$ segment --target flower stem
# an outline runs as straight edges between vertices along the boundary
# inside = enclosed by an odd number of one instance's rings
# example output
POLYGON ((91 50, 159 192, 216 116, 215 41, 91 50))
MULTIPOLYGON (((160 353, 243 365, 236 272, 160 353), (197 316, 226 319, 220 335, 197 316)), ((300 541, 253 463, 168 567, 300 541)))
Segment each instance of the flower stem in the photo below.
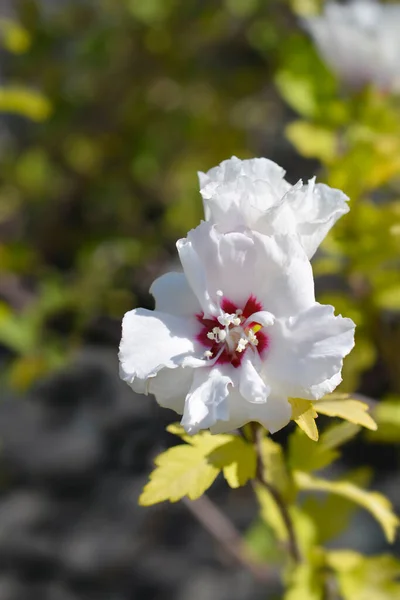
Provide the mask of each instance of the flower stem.
POLYGON ((264 431, 263 427, 255 423, 252 423, 252 429, 253 441, 256 451, 257 457, 256 476, 256 480, 267 489, 275 501, 280 512, 288 534, 288 549, 292 560, 296 563, 300 563, 302 559, 298 544, 294 527, 288 508, 278 489, 269 482, 265 476, 265 465, 263 460, 262 445, 262 440, 264 436, 264 431))
POLYGON ((205 494, 194 502, 184 497, 182 500, 187 508, 197 519, 203 526, 225 550, 227 554, 231 556, 243 567, 250 571, 257 581, 270 584, 276 579, 276 575, 272 569, 267 565, 258 562, 253 559, 242 537, 233 524, 205 494))

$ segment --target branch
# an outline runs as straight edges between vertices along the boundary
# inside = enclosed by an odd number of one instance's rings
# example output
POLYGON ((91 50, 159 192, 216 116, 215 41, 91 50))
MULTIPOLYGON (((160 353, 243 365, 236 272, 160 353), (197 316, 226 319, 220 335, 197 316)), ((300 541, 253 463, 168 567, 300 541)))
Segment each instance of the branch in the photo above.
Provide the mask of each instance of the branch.
POLYGON ((239 532, 236 529, 233 524, 205 494, 201 497, 193 502, 184 497, 182 501, 188 509, 211 535, 224 549, 231 556, 242 566, 252 573, 255 579, 264 583, 271 583, 271 580, 274 576, 272 570, 266 565, 258 563, 251 559, 248 548, 239 532))
POLYGON ((290 555, 295 563, 300 563, 302 559, 297 541, 293 523, 287 507, 280 493, 265 477, 265 467, 262 456, 262 441, 264 433, 263 428, 257 424, 252 423, 253 439, 256 451, 257 457, 256 480, 269 490, 279 509, 287 530, 288 536, 288 548, 290 555))

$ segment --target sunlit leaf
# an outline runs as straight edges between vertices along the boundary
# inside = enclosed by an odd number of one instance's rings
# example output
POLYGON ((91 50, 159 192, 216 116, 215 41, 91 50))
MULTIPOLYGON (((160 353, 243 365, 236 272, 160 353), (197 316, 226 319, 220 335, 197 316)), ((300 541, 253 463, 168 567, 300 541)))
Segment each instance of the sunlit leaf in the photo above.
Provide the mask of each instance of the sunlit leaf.
POLYGON ((54 367, 60 364, 59 358, 56 352, 52 355, 48 348, 46 353, 29 354, 19 357, 13 361, 8 373, 8 383, 12 389, 21 392, 26 392, 32 385, 36 381, 49 374, 54 367))
POLYGON ((190 436, 179 423, 172 423, 167 426, 166 429, 168 432, 179 437, 185 441, 185 442, 195 444, 196 442, 196 436, 190 436))
POLYGON ((366 491, 347 481, 332 481, 321 479, 304 472, 297 471, 295 474, 295 480, 300 489, 309 491, 326 492, 337 494, 352 501, 361 506, 371 513, 380 524, 389 542, 393 542, 395 538, 397 528, 399 524, 398 517, 394 514, 392 506, 388 499, 378 492, 374 492, 366 491))
POLYGON ((192 499, 202 494, 211 484, 219 472, 223 471, 224 476, 230 486, 234 488, 244 485, 250 479, 255 478, 256 466, 256 456, 254 446, 237 435, 212 435, 209 431, 204 431, 192 436, 188 435, 180 425, 176 423, 168 426, 166 430, 182 439, 188 443, 175 447, 158 456, 155 461, 157 467, 150 476, 150 481, 145 487, 139 503, 151 504, 168 499, 173 502, 185 495, 192 499), (176 483, 168 484, 168 476, 176 483), (174 473, 169 471, 174 468, 174 473))
POLYGON ((371 430, 376 430, 377 426, 375 422, 368 413, 369 408, 368 405, 347 395, 341 395, 337 394, 334 396, 327 396, 325 400, 315 401, 313 405, 315 409, 318 413, 333 417, 339 417, 353 423, 367 428, 371 430))
POLYGON ((296 111, 305 116, 312 116, 317 111, 317 105, 312 82, 311 80, 301 76, 298 76, 290 70, 281 70, 276 77, 275 82, 279 90, 282 95, 296 111))
POLYGON ((313 566, 307 563, 303 563, 296 567, 293 573, 291 581, 288 588, 283 597, 283 600, 323 600, 324 596, 324 588, 322 575, 317 574, 313 566))
POLYGON ((290 4, 294 12, 302 16, 308 16, 318 14, 321 7, 321 0, 290 0, 290 4))
POLYGON ((385 289, 378 290, 374 296, 374 300, 376 304, 379 308, 396 311, 400 311, 400 282, 398 285, 392 286, 385 289))
POLYGON ((322 549, 318 547, 318 533, 314 522, 304 511, 297 506, 292 506, 290 509, 290 514, 294 529, 296 542, 302 559, 300 564, 296 565, 288 579, 288 589, 284 598, 291 600, 322 600, 324 596, 324 583, 326 575, 323 570, 324 564, 324 553, 322 549))
POLYGON ((16 315, 6 303, 0 302, 0 342, 11 349, 19 353, 29 352, 34 350, 37 337, 37 332, 35 324, 32 320, 16 315))
MULTIPOLYGON (((336 538, 346 530, 353 516, 358 509, 357 505, 347 499, 334 494, 329 494, 324 498, 308 496, 302 505, 302 511, 308 515, 314 522, 317 533, 318 543, 324 543, 336 538)), ((367 486, 371 479, 371 473, 369 469, 362 468, 346 474, 344 479, 358 486, 363 487, 367 486)))
POLYGON ((42 121, 48 118, 51 112, 51 102, 43 95, 37 91, 22 87, 12 86, 0 87, 0 112, 15 113, 36 121, 42 121))
POLYGON ((400 596, 400 584, 398 580, 400 573, 400 561, 394 557, 389 555, 385 555, 369 557, 363 556, 364 555, 348 550, 342 551, 334 551, 327 554, 327 564, 337 573, 339 584, 339 588, 344 600, 397 600, 400 596))
POLYGON ((292 469, 296 469, 309 472, 321 469, 327 466, 336 460, 339 456, 338 448, 358 433, 359 429, 356 425, 349 423, 342 423, 338 425, 332 425, 321 435, 320 440, 316 443, 308 437, 300 430, 296 430, 289 438, 289 463, 292 469))
POLYGON ((267 561, 270 563, 280 562, 285 558, 285 554, 278 544, 272 528, 262 519, 258 518, 245 533, 244 538, 252 553, 258 560, 267 561))
POLYGON ((165 501, 175 502, 186 496, 192 500, 199 498, 212 484, 221 469, 209 463, 202 450, 197 447, 184 444, 171 448, 158 456, 155 461, 156 469, 150 474, 150 481, 146 485, 139 499, 139 505, 146 506, 165 501))
POLYGON ((313 406, 312 402, 310 401, 298 398, 290 398, 289 400, 292 406, 292 418, 308 437, 314 441, 317 441, 319 436, 318 430, 315 419, 318 415, 313 406))
POLYGON ((279 443, 274 442, 268 437, 264 437, 262 441, 262 457, 264 468, 264 477, 268 483, 272 484, 280 493, 285 500, 290 502, 294 498, 295 491, 291 474, 287 467, 282 447, 279 443))
POLYGON ((386 399, 378 403, 374 411, 374 415, 376 419, 378 426, 376 431, 369 433, 368 438, 372 441, 383 441, 389 443, 398 443, 400 439, 400 396, 391 396, 386 399))
POLYGON ((334 159, 337 151, 337 142, 335 132, 322 126, 304 121, 295 121, 287 126, 286 131, 286 135, 289 140, 295 147, 301 155, 310 158, 317 158, 324 162, 329 163, 334 159))
POLYGON ((2 17, 0 20, 0 40, 4 47, 9 51, 16 54, 21 54, 27 51, 31 43, 31 39, 28 31, 22 26, 13 20, 2 17))
POLYGON ((262 519, 272 530, 279 541, 283 543, 287 542, 288 536, 287 529, 280 510, 274 498, 266 487, 259 483, 255 483, 254 488, 260 507, 260 515, 262 519))
POLYGON ((219 446, 207 456, 210 463, 222 469, 225 478, 231 488, 237 488, 246 484, 249 479, 254 479, 256 472, 256 454, 254 446, 238 436, 232 436, 233 439, 224 444, 219 446))

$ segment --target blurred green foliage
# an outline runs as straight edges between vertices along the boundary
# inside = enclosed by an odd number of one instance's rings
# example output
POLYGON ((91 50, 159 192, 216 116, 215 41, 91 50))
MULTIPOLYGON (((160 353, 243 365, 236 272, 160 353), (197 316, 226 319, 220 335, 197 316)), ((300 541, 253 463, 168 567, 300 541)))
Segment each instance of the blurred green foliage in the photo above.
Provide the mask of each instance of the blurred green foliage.
POLYGON ((68 3, 47 11, 33 0, 17 2, 15 19, 0 21, 1 40, 9 52, 4 63, 4 84, 0 91, 0 109, 3 113, 4 132, 0 141, 0 297, 4 300, 0 316, 0 342, 12 351, 14 359, 7 377, 21 387, 73 350, 102 323, 117 319, 137 302, 148 303, 147 290, 153 278, 175 259, 175 240, 197 224, 202 215, 196 171, 208 168, 235 153, 243 157, 260 153, 271 126, 269 112, 276 109, 275 93, 268 82, 277 57, 260 56, 276 46, 287 12, 281 2, 244 2, 236 0, 177 3, 172 0, 140 2, 132 0, 68 3), (278 22, 270 23, 271 10, 278 22))
MULTIPOLYGON (((276 84, 285 100, 301 118, 290 122, 286 128, 288 138, 302 156, 318 159, 322 168, 320 177, 330 185, 344 190, 350 197, 350 212, 334 227, 313 264, 315 274, 327 281, 319 300, 334 304, 339 313, 351 316, 357 324, 355 352, 345 361, 343 390, 354 391, 361 385, 366 394, 376 398, 400 391, 400 357, 398 352, 400 338, 400 99, 370 87, 357 92, 341 89, 333 76, 322 63, 310 41, 295 31, 285 49, 275 76, 276 84)), ((383 414, 386 422, 392 421, 390 428, 381 428, 369 438, 379 441, 393 441, 395 429, 399 440, 400 430, 398 425, 396 401, 385 403, 385 411, 377 410, 378 425, 383 414)))

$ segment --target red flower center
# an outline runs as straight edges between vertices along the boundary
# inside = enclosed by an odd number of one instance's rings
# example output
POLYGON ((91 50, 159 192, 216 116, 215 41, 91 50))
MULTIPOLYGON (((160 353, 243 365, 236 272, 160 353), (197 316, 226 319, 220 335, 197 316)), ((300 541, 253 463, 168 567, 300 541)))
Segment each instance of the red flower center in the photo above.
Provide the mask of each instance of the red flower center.
POLYGON ((263 306, 252 294, 242 309, 223 296, 220 303, 221 313, 218 317, 205 318, 204 313, 195 315, 202 326, 197 338, 207 349, 203 355, 211 360, 217 358, 216 363, 221 364, 231 363, 235 368, 239 367, 245 353, 250 350, 262 355, 269 345, 269 340, 267 336, 262 330, 262 325, 255 321, 250 320, 253 314, 263 310, 263 306))

